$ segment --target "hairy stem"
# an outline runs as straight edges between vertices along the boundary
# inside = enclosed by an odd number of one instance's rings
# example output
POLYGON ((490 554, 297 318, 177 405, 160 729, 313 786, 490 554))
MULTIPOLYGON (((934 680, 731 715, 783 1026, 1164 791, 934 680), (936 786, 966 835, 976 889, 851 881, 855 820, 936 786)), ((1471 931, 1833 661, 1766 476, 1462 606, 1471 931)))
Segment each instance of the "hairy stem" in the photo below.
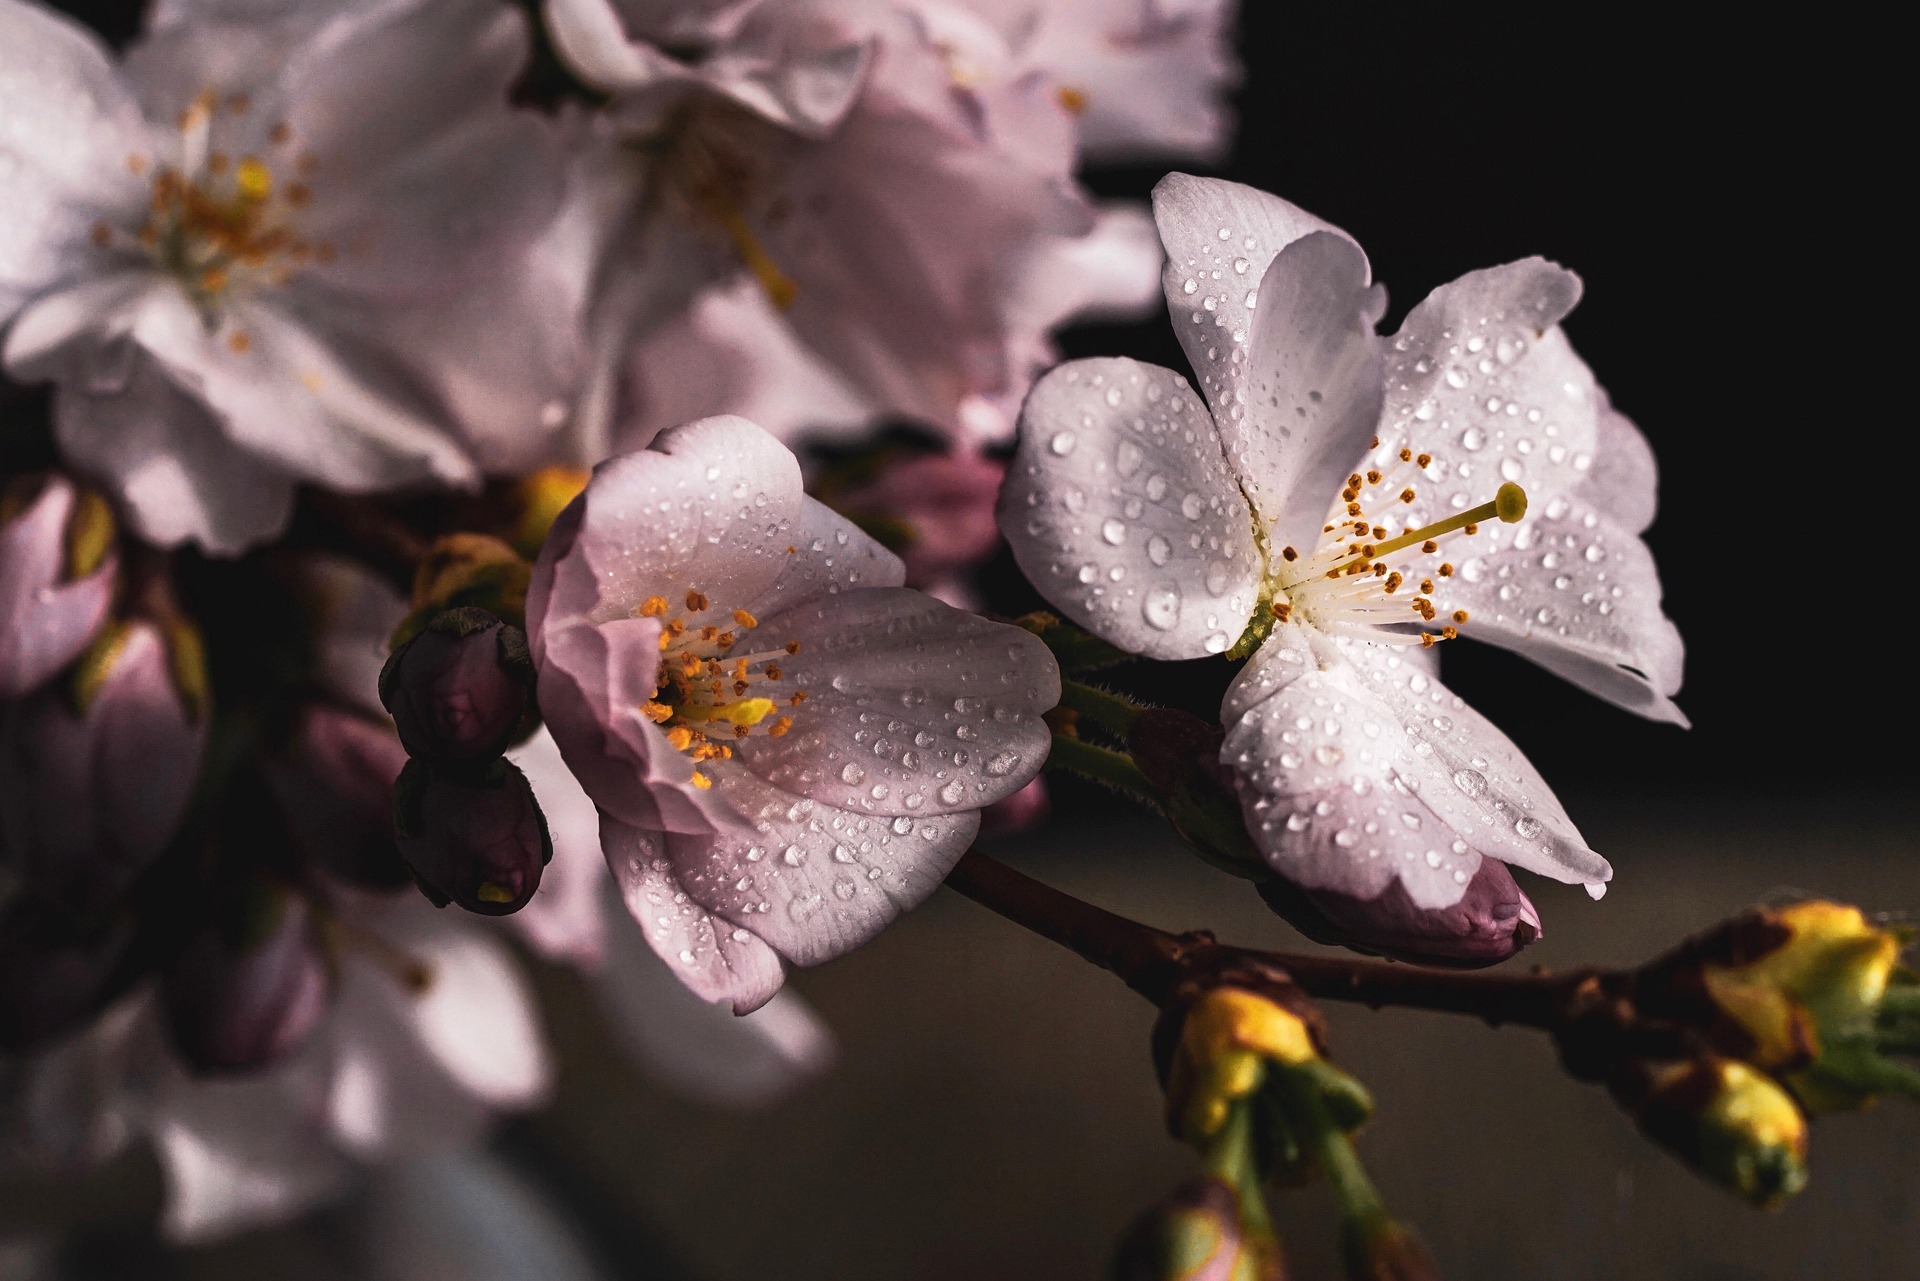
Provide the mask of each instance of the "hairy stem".
POLYGON ((1105 784, 1150 807, 1157 807, 1156 794, 1151 782, 1128 755, 1075 738, 1055 735, 1047 762, 1049 767, 1071 771, 1105 784))
POLYGON ((1129 698, 1079 681, 1064 679, 1062 685, 1060 705, 1084 717, 1125 741, 1134 721, 1144 708, 1129 698))

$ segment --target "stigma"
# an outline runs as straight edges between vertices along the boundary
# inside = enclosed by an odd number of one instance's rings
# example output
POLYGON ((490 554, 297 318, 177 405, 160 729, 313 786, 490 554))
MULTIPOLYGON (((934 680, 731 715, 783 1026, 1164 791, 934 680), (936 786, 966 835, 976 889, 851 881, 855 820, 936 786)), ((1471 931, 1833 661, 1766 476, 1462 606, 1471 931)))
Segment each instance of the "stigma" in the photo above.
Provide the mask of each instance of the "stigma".
POLYGON ((1484 522, 1518 523, 1528 510, 1525 490, 1511 482, 1501 484, 1492 499, 1429 524, 1390 531, 1388 512, 1418 499, 1418 480, 1406 481, 1407 465, 1422 473, 1432 462, 1431 456, 1402 449, 1398 467, 1349 475, 1317 546, 1305 553, 1288 546, 1273 559, 1266 593, 1274 622, 1302 621, 1328 633, 1361 636, 1379 643, 1428 646, 1457 637, 1471 617, 1465 609, 1447 609, 1440 598, 1455 569, 1442 555, 1443 545, 1457 538, 1474 538, 1484 522))
POLYGON ((791 640, 771 648, 759 648, 749 640, 760 622, 749 610, 717 608, 706 593, 689 589, 678 604, 661 595, 648 596, 633 612, 636 617, 660 619, 658 683, 637 711, 662 729, 670 746, 694 761, 693 784, 701 789, 711 787, 711 777, 697 767, 708 762, 732 759, 734 742, 757 733, 776 739, 788 733, 794 723, 791 711, 805 702, 809 694, 789 681, 781 661, 800 652, 800 642, 791 640))

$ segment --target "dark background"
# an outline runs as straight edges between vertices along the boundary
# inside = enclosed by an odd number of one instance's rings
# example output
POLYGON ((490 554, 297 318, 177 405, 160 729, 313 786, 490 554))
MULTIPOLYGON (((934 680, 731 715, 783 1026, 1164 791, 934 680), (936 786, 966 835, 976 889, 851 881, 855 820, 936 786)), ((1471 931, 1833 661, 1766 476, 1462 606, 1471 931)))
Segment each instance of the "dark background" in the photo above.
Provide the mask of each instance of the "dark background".
MULTIPOLYGON (((1655 22, 1608 5, 1460 6, 1249 1, 1242 6, 1238 144, 1216 173, 1277 193, 1355 234, 1391 295, 1386 332, 1429 290, 1469 270, 1541 253, 1581 273, 1588 292, 1566 327, 1614 400, 1650 436, 1662 468, 1662 513, 1649 534, 1689 656, 1681 703, 1693 730, 1644 724, 1489 646, 1448 646, 1447 680, 1519 742, 1560 789, 1804 793, 1877 788, 1906 780, 1912 693, 1898 665, 1913 643, 1904 632, 1903 466, 1916 409, 1896 391, 1899 370, 1862 348, 1886 285, 1877 275, 1875 220, 1900 207, 1864 132, 1874 118, 1851 85, 1832 79, 1835 37, 1817 30, 1655 22)), ((1125 354, 1182 367, 1171 329, 1158 317, 1138 325, 1081 327, 1063 339, 1069 355, 1125 354)), ((139 2, 100 0, 62 5, 120 42, 138 29, 139 2)), ((1154 165, 1088 174, 1101 195, 1143 197, 1165 169, 1154 165)), ((1228 676, 1224 660, 1187 665, 1180 700, 1204 711, 1228 676)), ((1863 86, 1873 73, 1849 60, 1863 86)))

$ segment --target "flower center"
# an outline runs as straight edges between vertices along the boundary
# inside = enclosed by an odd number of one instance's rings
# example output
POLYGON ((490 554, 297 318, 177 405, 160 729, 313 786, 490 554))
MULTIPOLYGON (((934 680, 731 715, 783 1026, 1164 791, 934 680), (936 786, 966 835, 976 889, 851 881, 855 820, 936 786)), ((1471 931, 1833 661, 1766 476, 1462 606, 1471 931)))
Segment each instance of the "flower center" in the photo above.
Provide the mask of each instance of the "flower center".
MULTIPOLYGON (((138 175, 153 170, 147 219, 130 235, 101 223, 93 227, 93 240, 102 247, 136 249, 183 283, 195 300, 209 313, 229 294, 263 284, 282 285, 309 262, 330 263, 338 252, 329 241, 310 242, 295 229, 294 213, 311 202, 310 181, 318 163, 310 153, 290 154, 291 130, 282 123, 268 133, 273 153, 235 157, 213 145, 223 117, 243 117, 251 108, 245 94, 220 99, 203 92, 177 122, 183 140, 180 166, 155 166, 148 157, 136 153, 126 158, 129 169, 138 175), (294 181, 279 180, 290 172, 294 181)), ((236 350, 246 350, 247 335, 237 332, 229 338, 236 350)))
MULTIPOLYGON (((659 682, 640 712, 662 727, 671 746, 699 763, 732 758, 731 742, 760 731, 773 738, 783 737, 794 724, 791 716, 779 713, 782 707, 797 708, 809 695, 787 681, 779 661, 800 652, 800 642, 791 640, 774 648, 741 654, 734 652, 760 624, 750 611, 715 607, 705 594, 691 589, 684 597, 685 613, 668 618, 672 607, 666 596, 650 596, 634 611, 637 617, 661 618, 659 682)), ((711 786, 710 778, 696 768, 692 781, 701 789, 711 786)))
MULTIPOLYGON (((765 121, 741 107, 708 94, 697 94, 669 113, 657 130, 632 142, 648 158, 655 189, 670 198, 684 219, 718 231, 776 308, 787 310, 796 300, 798 287, 768 252, 747 215, 757 191, 766 187, 766 159, 773 151, 777 132, 765 121)), ((777 205, 768 216, 780 216, 777 205)))
POLYGON ((1518 522, 1526 512, 1528 498, 1519 484, 1503 483, 1492 500, 1432 523, 1390 535, 1384 513, 1390 503, 1414 503, 1419 491, 1403 477, 1408 466, 1422 472, 1433 460, 1404 448, 1393 471, 1371 470, 1350 475, 1340 494, 1343 515, 1323 528, 1320 544, 1307 555, 1287 546, 1270 565, 1270 612, 1278 622, 1298 616, 1320 630, 1394 644, 1431 644, 1456 637, 1468 618, 1467 610, 1446 611, 1436 600, 1439 585, 1454 574, 1453 564, 1438 558, 1443 543, 1456 536, 1476 536, 1482 521, 1518 522), (1380 630, 1418 622, 1418 631, 1380 630))

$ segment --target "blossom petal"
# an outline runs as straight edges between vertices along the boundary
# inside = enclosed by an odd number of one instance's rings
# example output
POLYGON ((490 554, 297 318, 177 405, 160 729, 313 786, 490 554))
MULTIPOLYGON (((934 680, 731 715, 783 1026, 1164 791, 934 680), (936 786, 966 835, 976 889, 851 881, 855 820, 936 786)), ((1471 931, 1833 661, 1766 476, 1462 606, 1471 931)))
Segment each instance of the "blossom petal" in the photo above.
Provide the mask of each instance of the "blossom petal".
POLYGON ((655 830, 709 832, 729 821, 726 805, 693 783, 694 767, 639 710, 657 691, 660 626, 656 620, 643 618, 546 630, 538 687, 540 708, 573 775, 601 810, 623 822, 655 830))
POLYGON ((1152 192, 1154 217, 1168 256, 1161 280, 1175 331, 1215 414, 1223 416, 1236 402, 1246 375, 1246 354, 1257 304, 1256 288, 1279 253, 1295 240, 1317 231, 1344 233, 1277 197, 1237 183, 1176 173, 1161 179, 1152 192))
POLYGON ((809 497, 802 497, 798 519, 790 531, 792 552, 787 555, 776 582, 742 603, 755 614, 764 619, 807 602, 859 588, 899 588, 906 580, 903 561, 844 516, 809 497))
POLYGON ((1319 543, 1328 502, 1367 451, 1377 428, 1383 397, 1381 347, 1373 332, 1379 295, 1371 286, 1366 258, 1352 241, 1333 232, 1311 232, 1278 253, 1259 282, 1260 297, 1236 402, 1216 418, 1224 447, 1257 513, 1269 527, 1270 546, 1310 549, 1319 543))
POLYGON ((35 4, 9 0, 0 6, 0 118, 7 124, 0 143, 0 259, 0 326, 25 300, 71 276, 95 254, 88 241, 94 222, 107 218, 118 224, 126 214, 136 225, 149 183, 128 166, 129 156, 152 157, 153 134, 99 39, 72 20, 35 4))
POLYGON ((156 1152, 165 1173, 166 1197, 160 1228, 171 1241, 207 1241, 244 1229, 288 1220, 345 1184, 352 1168, 328 1143, 321 1123, 324 1080, 311 1056, 273 1072, 234 1080, 175 1080, 162 1093, 152 1130, 156 1152))
POLYGON ((571 71, 588 84, 605 92, 627 91, 694 78, 687 67, 643 42, 630 39, 611 0, 545 0, 541 10, 555 51, 571 71))
POLYGON ((116 380, 94 383, 115 390, 95 392, 84 382, 61 386, 54 401, 55 435, 63 453, 74 466, 101 479, 118 496, 130 525, 142 538, 165 547, 192 541, 215 555, 229 555, 283 532, 292 513, 293 482, 284 471, 233 445, 202 406, 184 392, 153 362, 124 342, 100 354, 102 362, 122 364, 129 370, 116 380))
POLYGON ((537 576, 528 615, 544 620, 535 626, 551 630, 577 618, 598 622, 627 615, 651 596, 662 596, 677 612, 688 591, 708 593, 715 602, 741 603, 767 591, 785 570, 802 507, 801 477, 795 457, 769 434, 742 418, 721 415, 665 431, 652 447, 603 462, 577 503, 580 513, 569 535, 550 540, 539 561, 552 569, 537 576))
POLYGON ((506 755, 526 776, 544 817, 552 843, 554 857, 544 871, 537 892, 524 908, 506 919, 540 955, 586 968, 598 968, 606 949, 601 890, 610 882, 600 845, 599 814, 593 802, 567 768, 549 730, 544 727, 506 755))
POLYGON ((903 587, 849 592, 813 602, 763 620, 760 633, 774 640, 800 642, 799 653, 780 661, 784 687, 806 690, 806 701, 793 709, 793 729, 780 738, 755 735, 734 741, 734 758, 742 767, 784 792, 831 804, 852 814, 921 816, 975 810, 1020 790, 1046 759, 1051 734, 1041 715, 1059 701, 1058 671, 1044 644, 1022 629, 985 620, 903 587))
POLYGON ((87 577, 67 579, 67 531, 77 500, 75 488, 62 476, 49 480, 25 511, 0 525, 0 700, 17 699, 41 685, 85 650, 106 619, 118 581, 117 554, 111 552, 87 577))
MULTIPOLYGON (((1536 508, 1575 487, 1593 462, 1601 397, 1588 368, 1573 351, 1558 323, 1578 301, 1581 286, 1577 276, 1543 259, 1533 258, 1468 274, 1434 291, 1408 315, 1388 349, 1387 400, 1373 462, 1384 471, 1393 469, 1403 448, 1434 460, 1413 482, 1419 498, 1400 514, 1409 525, 1424 524, 1490 498, 1503 480, 1521 483, 1536 508)), ((1498 538, 1511 533, 1487 529, 1498 538)))
POLYGON ((637 1063, 683 1096, 713 1105, 737 1108, 770 1103, 825 1069, 835 1056, 832 1033, 801 997, 788 990, 777 991, 765 1005, 741 1017, 727 1006, 712 1004, 686 989, 667 964, 647 947, 641 932, 609 886, 604 932, 608 942, 607 965, 593 989, 612 1033, 637 1063))
POLYGON ((1391 646, 1333 641, 1301 626, 1282 625, 1238 678, 1222 713, 1231 721, 1221 760, 1234 773, 1250 832, 1274 869, 1297 884, 1372 900, 1397 877, 1418 908, 1445 908, 1460 900, 1483 857, 1494 857, 1562 881, 1603 884, 1612 874, 1604 860, 1587 848, 1545 784, 1510 740, 1391 646))
POLYGON ((980 820, 978 811, 920 817, 865 815, 800 797, 768 784, 734 761, 706 767, 750 826, 709 837, 669 835, 665 843, 675 879, 694 903, 764 941, 794 965, 814 965, 848 952, 873 938, 898 915, 928 898, 974 840, 980 820))
POLYGON ((1658 471, 1652 449, 1639 427, 1607 401, 1603 391, 1599 414, 1597 440, 1592 467, 1572 492, 1575 497, 1584 499, 1628 534, 1641 534, 1652 524, 1657 508, 1658 471))
POLYGON ((1076 622, 1128 651, 1167 660, 1224 652, 1244 630, 1254 608, 1261 567, 1253 539, 1253 518, 1228 466, 1214 423, 1185 380, 1171 371, 1120 357, 1071 362, 1052 371, 1037 383, 1023 408, 1018 451, 1001 496, 1000 523, 1020 567, 1046 598, 1076 622))
POLYGON ((602 845, 625 904, 655 953, 666 962, 677 979, 704 1001, 729 1001, 736 1013, 745 1013, 764 1005, 784 983, 784 966, 778 954, 753 932, 725 920, 692 899, 680 883, 658 835, 603 816, 602 845))
POLYGON ((504 944, 485 931, 425 920, 398 940, 407 953, 428 967, 429 981, 424 992, 414 993, 395 983, 380 990, 394 1019, 413 1036, 421 1051, 464 1092, 494 1108, 527 1107, 541 1099, 551 1086, 552 1070, 531 985, 504 944))

